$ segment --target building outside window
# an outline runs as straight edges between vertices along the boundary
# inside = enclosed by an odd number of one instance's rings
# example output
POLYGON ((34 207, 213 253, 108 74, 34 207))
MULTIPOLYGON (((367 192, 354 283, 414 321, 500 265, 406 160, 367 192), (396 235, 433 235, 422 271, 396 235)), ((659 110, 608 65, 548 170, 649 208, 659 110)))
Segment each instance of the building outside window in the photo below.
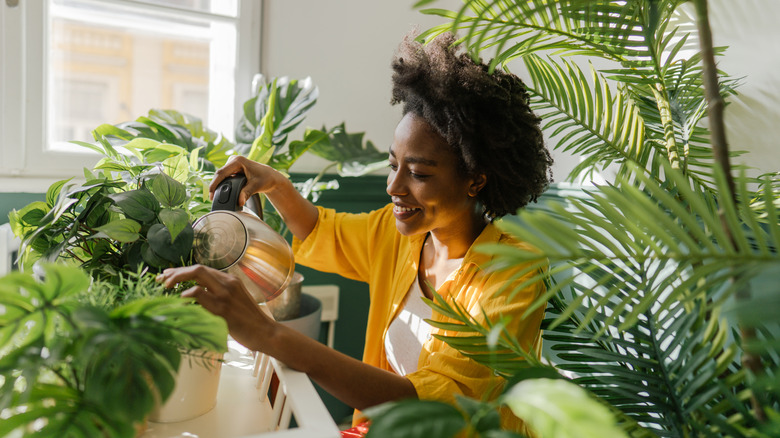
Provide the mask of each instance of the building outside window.
POLYGON ((259 46, 260 2, 234 0, 21 0, 15 6, 3 5, 0 20, 3 47, 0 86, 3 110, 0 134, 0 180, 7 189, 13 190, 15 185, 39 185, 30 189, 42 190, 55 179, 81 173, 81 168, 97 161, 97 156, 69 141, 93 141, 91 131, 102 123, 116 124, 146 115, 150 109, 174 109, 200 118, 206 126, 231 137, 240 103, 249 96, 252 75, 259 70, 259 46))

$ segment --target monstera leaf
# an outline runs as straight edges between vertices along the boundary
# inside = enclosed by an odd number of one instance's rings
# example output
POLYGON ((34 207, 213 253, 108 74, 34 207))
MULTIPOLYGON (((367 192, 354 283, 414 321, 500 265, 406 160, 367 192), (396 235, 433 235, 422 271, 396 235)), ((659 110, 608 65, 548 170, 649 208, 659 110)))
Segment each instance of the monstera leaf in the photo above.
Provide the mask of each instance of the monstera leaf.
POLYGON ((329 141, 317 142, 311 145, 311 152, 320 157, 333 162, 336 166, 340 176, 360 176, 387 166, 387 154, 379 151, 371 141, 363 142, 364 133, 347 133, 343 123, 330 131, 329 141))
POLYGON ((288 134, 300 124, 315 104, 319 94, 318 89, 309 77, 302 80, 291 79, 287 77, 277 78, 269 84, 265 80, 264 75, 256 75, 255 96, 245 102, 243 107, 244 113, 236 128, 236 151, 243 155, 248 155, 250 148, 257 138, 270 134, 272 144, 276 152, 285 145, 287 141, 288 134), (267 113, 271 113, 271 126, 264 122, 267 113))
POLYGON ((58 265, 42 265, 43 282, 28 274, 14 273, 0 279, 0 362, 0 409, 4 412, 0 425, 0 436, 34 436, 85 437, 106 436, 131 438, 137 435, 136 425, 142 423, 160 399, 165 400, 174 388, 174 378, 183 352, 198 350, 226 352, 227 327, 223 319, 179 296, 164 296, 164 287, 156 283, 151 275, 124 276, 119 285, 92 280, 82 269, 58 265))

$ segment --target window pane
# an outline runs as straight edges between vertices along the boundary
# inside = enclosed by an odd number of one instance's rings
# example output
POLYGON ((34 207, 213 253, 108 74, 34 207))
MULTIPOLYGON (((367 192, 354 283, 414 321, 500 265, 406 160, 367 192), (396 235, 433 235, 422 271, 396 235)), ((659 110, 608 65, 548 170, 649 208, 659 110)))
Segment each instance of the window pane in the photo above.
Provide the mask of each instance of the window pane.
MULTIPOLYGON (((226 62, 223 54, 213 48, 224 48, 229 53, 235 50, 235 24, 224 19, 192 15, 174 19, 166 13, 142 5, 131 7, 72 0, 55 0, 52 5, 50 19, 48 81, 50 144, 52 148, 73 150, 78 147, 65 143, 70 140, 93 141, 90 131, 102 123, 113 124, 134 119, 147 113, 152 108, 173 109, 191 114, 202 119, 208 125, 209 106, 219 103, 209 94, 215 90, 209 84, 215 82, 233 88, 232 68, 213 64, 226 62)), ((219 1, 170 1, 164 2, 182 7, 208 8, 219 1)), ((235 0, 229 0, 221 4, 235 4, 235 0)), ((227 62, 236 62, 228 57, 227 62)))
POLYGON ((136 0, 140 2, 168 6, 176 8, 207 12, 235 17, 237 16, 238 8, 237 0, 155 0, 136 0))

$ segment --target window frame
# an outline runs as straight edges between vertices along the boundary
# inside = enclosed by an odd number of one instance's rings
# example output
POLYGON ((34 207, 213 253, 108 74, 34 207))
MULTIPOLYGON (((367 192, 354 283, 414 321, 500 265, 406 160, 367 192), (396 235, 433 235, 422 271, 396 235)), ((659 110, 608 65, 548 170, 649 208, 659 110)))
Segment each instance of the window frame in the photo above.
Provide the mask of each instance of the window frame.
MULTIPOLYGON (((46 143, 48 130, 47 123, 49 111, 47 104, 47 46, 48 36, 46 26, 49 21, 48 0, 4 0, 0 7, 0 108, 0 192, 23 192, 38 193, 45 192, 49 185, 58 180, 82 175, 82 168, 94 164, 99 158, 94 153, 57 150, 51 150, 46 143)), ((260 46, 262 15, 262 0, 238 0, 239 11, 236 20, 235 83, 232 99, 232 116, 226 116, 234 127, 243 101, 250 97, 252 76, 260 70, 260 46)), ((131 0, 100 0, 107 3, 159 10, 162 6, 131 0)), ((194 11, 192 14, 202 17, 209 14, 194 11)), ((233 132, 222 132, 225 136, 232 137, 233 132)))

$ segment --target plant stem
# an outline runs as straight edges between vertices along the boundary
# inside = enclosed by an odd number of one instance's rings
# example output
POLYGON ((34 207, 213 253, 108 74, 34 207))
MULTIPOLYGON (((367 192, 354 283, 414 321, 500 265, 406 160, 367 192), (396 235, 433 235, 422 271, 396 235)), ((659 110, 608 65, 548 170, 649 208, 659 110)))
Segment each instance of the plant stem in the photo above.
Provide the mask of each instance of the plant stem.
POLYGON ((84 264, 85 262, 73 253, 70 249, 66 249, 65 252, 78 261, 79 263, 84 264))
POLYGON ((654 95, 664 129, 664 141, 669 161, 673 169, 680 169, 680 157, 674 133, 674 127, 668 95, 665 85, 660 79, 655 85, 650 87, 654 95))
MULTIPOLYGON (((708 5, 707 0, 694 0, 703 66, 703 80, 708 107, 708 114, 710 121, 711 140, 715 162, 719 165, 724 175, 732 202, 737 205, 735 185, 730 165, 723 114, 724 102, 720 93, 712 39, 712 35, 708 17, 708 5)), ((742 359, 742 365, 755 376, 763 375, 763 367, 761 357, 745 349, 742 359)), ((754 392, 751 396, 752 408, 757 419, 763 423, 767 422, 767 416, 759 399, 754 392)), ((750 344, 756 337, 755 330, 749 327, 741 326, 740 331, 744 344, 750 344)), ((733 248, 738 249, 733 234, 727 223, 724 211, 720 208, 719 215, 725 231, 729 237, 733 248)), ((751 294, 748 286, 742 286, 735 295, 735 300, 742 301, 750 299, 751 294)))

